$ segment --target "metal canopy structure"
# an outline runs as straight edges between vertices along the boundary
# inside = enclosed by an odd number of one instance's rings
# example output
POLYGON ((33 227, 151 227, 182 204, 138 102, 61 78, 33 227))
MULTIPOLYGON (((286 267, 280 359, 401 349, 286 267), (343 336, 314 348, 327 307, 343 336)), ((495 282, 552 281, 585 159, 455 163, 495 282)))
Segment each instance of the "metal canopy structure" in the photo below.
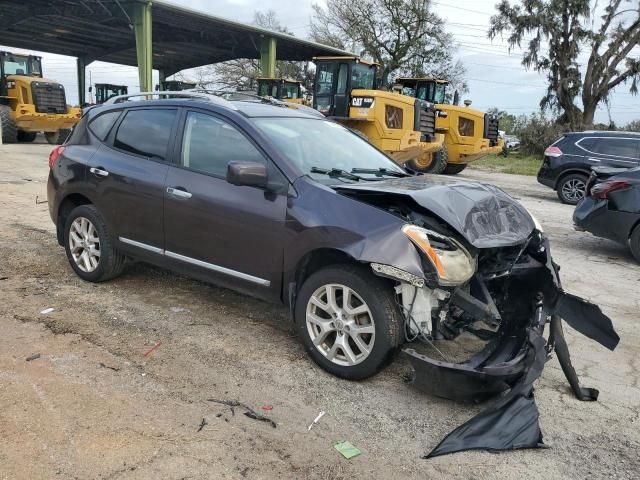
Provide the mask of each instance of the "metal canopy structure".
POLYGON ((78 57, 78 80, 81 103, 84 97, 84 68, 95 60, 139 67, 141 89, 151 91, 151 69, 160 70, 161 79, 185 69, 240 58, 260 59, 263 76, 275 76, 275 60, 311 60, 314 56, 335 55, 350 55, 344 51, 291 36, 209 15, 159 0, 0 0, 0 43, 8 46, 78 57))

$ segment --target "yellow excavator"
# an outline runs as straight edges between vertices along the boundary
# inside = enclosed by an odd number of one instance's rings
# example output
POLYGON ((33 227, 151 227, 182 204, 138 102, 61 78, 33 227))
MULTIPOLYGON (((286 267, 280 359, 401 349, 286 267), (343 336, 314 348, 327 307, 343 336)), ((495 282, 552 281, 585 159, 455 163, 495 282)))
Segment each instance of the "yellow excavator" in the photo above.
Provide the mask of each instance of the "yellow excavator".
POLYGON ((302 91, 302 82, 295 80, 284 78, 277 78, 259 77, 257 80, 258 85, 257 94, 262 97, 270 97, 290 103, 299 104, 304 104, 304 97, 302 91))
POLYGON ((502 152, 504 148, 504 141, 499 135, 498 119, 494 116, 475 109, 470 108, 471 102, 467 100, 464 107, 448 103, 447 94, 448 81, 426 77, 419 78, 397 78, 394 88, 403 94, 433 103, 440 113, 436 120, 436 132, 445 134, 445 151, 446 163, 439 166, 445 174, 455 174, 464 170, 469 163, 490 154, 494 154, 502 152))
POLYGON ((80 108, 72 108, 67 105, 64 87, 55 81, 44 79, 42 75, 41 57, 17 54, 9 52, 0 51, 0 121, 3 143, 31 142, 35 139, 38 132, 43 132, 49 144, 58 144, 64 141, 73 126, 80 120, 81 112, 80 108))
POLYGON ((435 168, 442 161, 444 134, 436 132, 436 109, 432 103, 401 94, 376 89, 377 64, 357 57, 315 57, 316 70, 313 92, 313 107, 325 115, 357 132, 378 148, 386 153, 398 163, 417 171, 429 173, 438 173, 435 168))

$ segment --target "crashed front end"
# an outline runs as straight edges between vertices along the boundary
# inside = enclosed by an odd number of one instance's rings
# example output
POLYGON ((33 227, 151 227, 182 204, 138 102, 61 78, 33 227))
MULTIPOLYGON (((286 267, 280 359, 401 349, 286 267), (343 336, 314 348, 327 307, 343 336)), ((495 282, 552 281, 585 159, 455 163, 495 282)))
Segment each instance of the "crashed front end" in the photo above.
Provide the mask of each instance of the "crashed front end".
POLYGON ((399 181, 367 188, 369 195, 360 198, 386 208, 406 221, 403 231, 420 253, 423 275, 407 272, 390 265, 371 263, 373 273, 397 280, 396 291, 406 325, 406 340, 427 343, 436 354, 421 354, 410 342, 403 351, 413 367, 412 383, 421 390, 440 397, 460 401, 481 401, 500 394, 495 403, 447 436, 427 457, 473 449, 499 450, 536 447, 543 444, 533 392, 533 383, 540 375, 551 352, 555 350, 562 368, 576 396, 582 400, 597 400, 598 390, 582 388, 572 366, 562 328, 562 320, 586 336, 613 350, 619 340, 610 320, 597 306, 563 291, 558 274, 559 267, 552 260, 548 241, 538 223, 519 203, 494 186, 433 181, 419 188, 427 180, 417 180, 412 187, 402 189, 399 181), (452 361, 441 352, 443 340, 455 340, 463 335, 472 336, 483 344, 476 353, 461 361, 452 361), (372 189, 378 190, 378 195, 371 197, 372 189))

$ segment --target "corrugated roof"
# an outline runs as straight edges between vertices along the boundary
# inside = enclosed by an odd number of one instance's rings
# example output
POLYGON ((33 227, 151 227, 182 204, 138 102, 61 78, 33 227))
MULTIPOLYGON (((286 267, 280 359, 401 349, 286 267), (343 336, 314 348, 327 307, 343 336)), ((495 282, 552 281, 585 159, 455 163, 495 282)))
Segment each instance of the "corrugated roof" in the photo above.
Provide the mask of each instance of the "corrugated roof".
MULTIPOLYGON (((143 0, 0 0, 0 42, 8 46, 73 56, 133 66, 137 65, 134 33, 126 11, 133 3, 147 3, 143 0)), ((270 36, 277 38, 277 59, 282 60, 310 60, 313 56, 336 55, 350 55, 347 52, 284 34, 210 15, 160 0, 154 0, 153 5, 153 50, 154 68, 171 73, 188 68, 239 58, 258 58, 261 37, 270 36)))

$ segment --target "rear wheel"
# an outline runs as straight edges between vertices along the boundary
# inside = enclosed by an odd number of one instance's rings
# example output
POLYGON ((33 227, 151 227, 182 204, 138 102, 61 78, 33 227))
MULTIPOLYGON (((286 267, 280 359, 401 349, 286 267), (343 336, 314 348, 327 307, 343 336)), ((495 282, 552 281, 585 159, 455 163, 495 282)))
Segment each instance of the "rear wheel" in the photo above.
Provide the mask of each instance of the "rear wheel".
POLYGON ((629 239, 629 246, 632 254, 636 260, 636 261, 640 262, 640 224, 634 228, 629 239))
POLYGON ((120 275, 125 265, 125 257, 115 248, 114 241, 102 216, 94 205, 82 205, 72 210, 65 223, 64 238, 65 250, 70 264, 78 276, 84 280, 92 282, 102 282, 120 275))
POLYGON ((448 164, 445 169, 443 173, 449 175, 453 175, 457 174, 461 172, 466 168, 468 164, 448 164))
POLYGON ((559 198, 564 204, 576 205, 585 195, 587 177, 583 174, 570 174, 565 176, 559 181, 556 190, 559 198))
POLYGON ((411 169, 422 173, 428 173, 439 174, 443 172, 447 166, 448 158, 448 150, 444 146, 440 151, 429 154, 425 154, 415 159, 409 161, 407 164, 411 169))
POLYGON ((18 131, 17 138, 18 142, 32 142, 36 139, 37 133, 38 132, 32 132, 18 131))
POLYGON ((61 145, 67 140, 70 135, 72 131, 71 129, 60 129, 59 132, 58 144, 61 145))
POLYGON ((402 324, 400 313, 396 305, 392 286, 372 274, 364 267, 348 265, 337 265, 322 269, 311 276, 302 285, 296 301, 295 314, 298 332, 309 355, 323 369, 339 377, 354 380, 364 379, 377 373, 389 360, 401 342, 402 324))
POLYGON ((16 143, 18 134, 17 126, 12 116, 12 112, 11 108, 5 105, 0 105, 0 135, 2 135, 3 143, 16 143))

